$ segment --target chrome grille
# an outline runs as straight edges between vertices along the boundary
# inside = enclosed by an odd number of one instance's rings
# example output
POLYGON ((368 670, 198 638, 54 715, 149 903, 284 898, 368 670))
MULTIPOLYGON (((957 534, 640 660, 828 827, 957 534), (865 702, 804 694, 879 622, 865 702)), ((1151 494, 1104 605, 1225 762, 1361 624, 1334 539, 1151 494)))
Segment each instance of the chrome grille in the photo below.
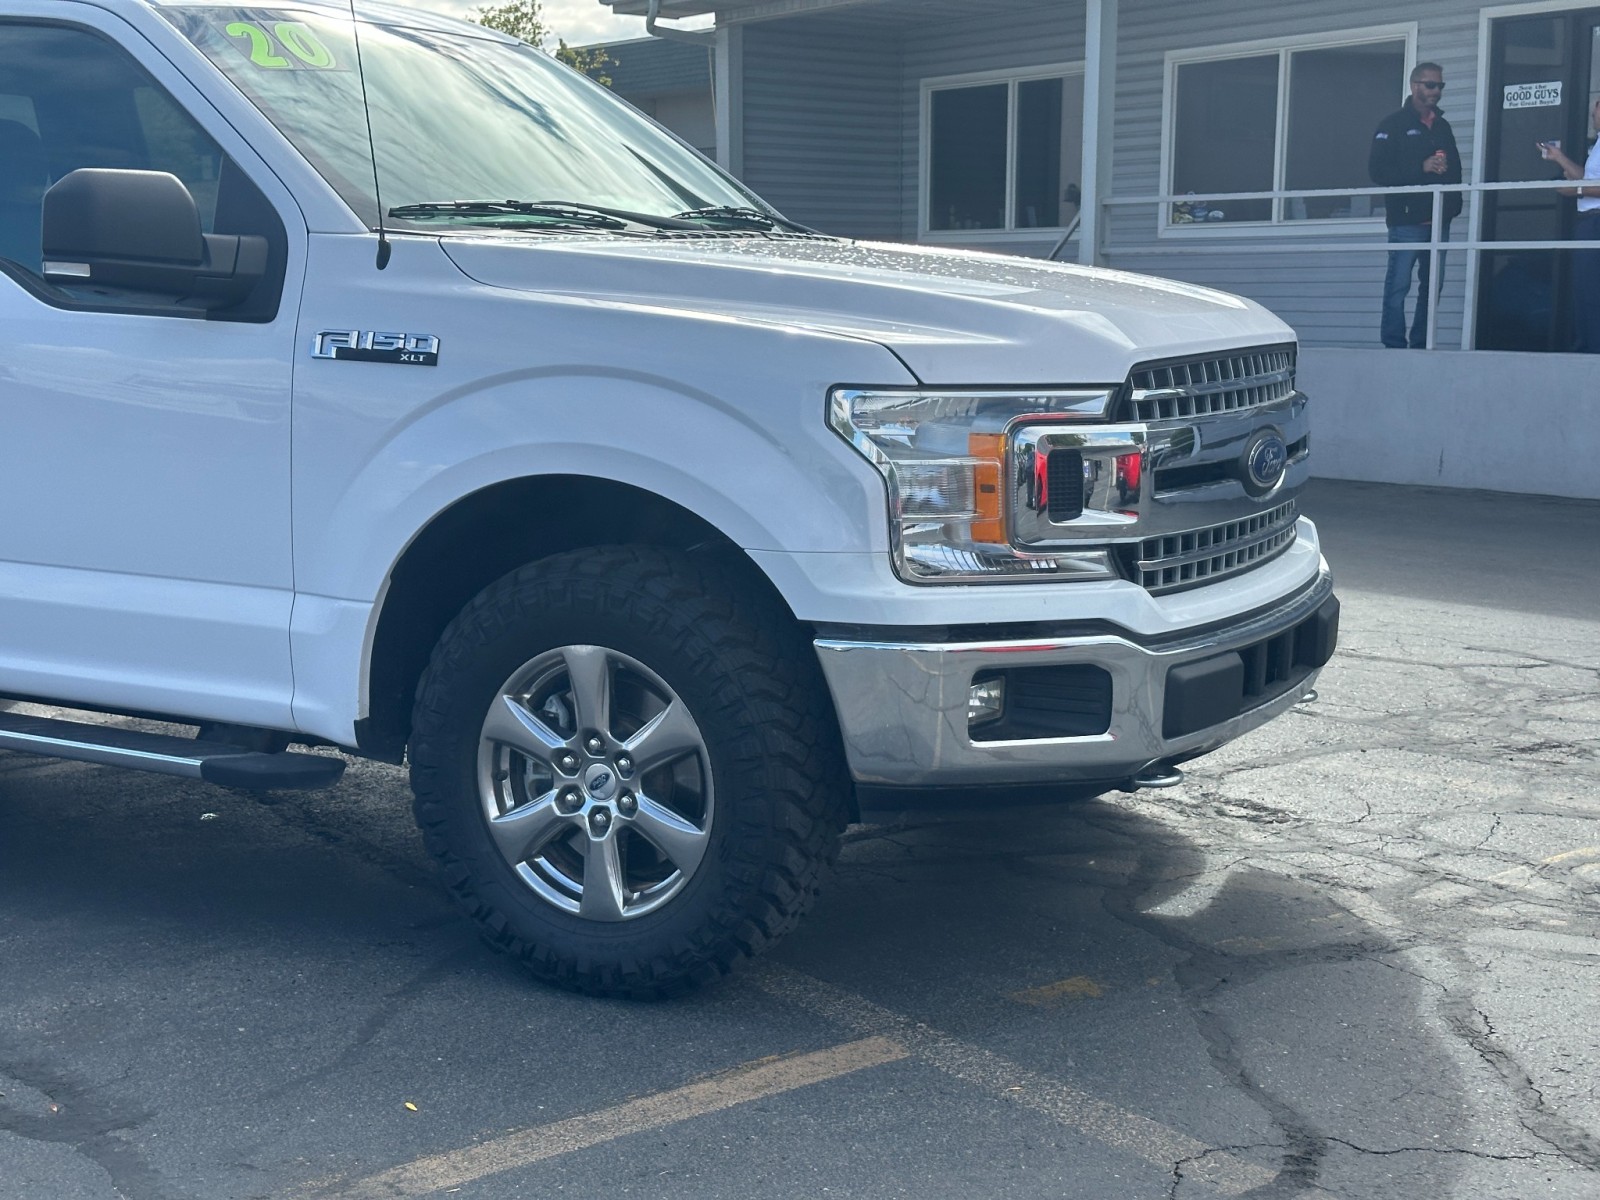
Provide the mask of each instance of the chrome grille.
POLYGON ((1128 379, 1123 419, 1133 421, 1159 421, 1250 410, 1285 398, 1294 391, 1296 358, 1294 345, 1264 347, 1225 355, 1137 366, 1128 379))
POLYGON ((1289 548, 1296 538, 1297 502, 1290 501, 1270 510, 1247 518, 1195 530, 1149 538, 1139 543, 1137 568, 1139 583, 1152 593, 1170 592, 1229 576, 1257 567, 1289 548))

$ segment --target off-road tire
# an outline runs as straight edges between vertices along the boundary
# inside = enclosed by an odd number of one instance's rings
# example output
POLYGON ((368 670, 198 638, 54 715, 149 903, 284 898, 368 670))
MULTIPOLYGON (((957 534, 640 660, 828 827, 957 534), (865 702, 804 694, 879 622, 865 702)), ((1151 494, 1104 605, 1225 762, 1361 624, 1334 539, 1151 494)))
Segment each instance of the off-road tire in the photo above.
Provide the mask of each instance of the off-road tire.
POLYGON ((724 975, 739 958, 762 951, 793 927, 814 899, 822 876, 835 857, 848 809, 849 783, 829 702, 811 643, 787 613, 723 570, 680 553, 646 547, 609 546, 564 553, 524 566, 486 588, 446 628, 418 687, 409 749, 415 816, 447 888, 492 945, 517 959, 541 980, 591 994, 650 998, 671 994, 724 975), (558 647, 604 646, 649 668, 682 699, 699 729, 716 799, 703 857, 686 883, 657 910, 610 924, 560 910, 536 892, 496 847, 486 817, 478 755, 487 712, 519 667, 558 647))

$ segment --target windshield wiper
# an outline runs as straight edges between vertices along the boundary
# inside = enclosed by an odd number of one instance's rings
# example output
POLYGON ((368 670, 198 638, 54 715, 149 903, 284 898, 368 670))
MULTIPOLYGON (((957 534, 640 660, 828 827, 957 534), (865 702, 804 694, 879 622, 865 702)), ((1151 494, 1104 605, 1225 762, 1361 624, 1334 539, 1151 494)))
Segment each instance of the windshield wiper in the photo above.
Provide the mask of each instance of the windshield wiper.
POLYGON ((692 222, 675 217, 645 213, 565 200, 546 200, 533 203, 530 207, 542 209, 554 208, 583 214, 609 217, 661 229, 696 228, 692 222))
POLYGON ((596 228, 620 230, 632 224, 658 229, 691 229, 699 227, 689 221, 569 201, 480 201, 429 202, 403 205, 388 210, 388 216, 403 219, 425 219, 437 217, 546 217, 596 228))
POLYGON ((621 229, 626 227, 626 222, 608 215, 585 213, 566 206, 548 206, 509 201, 448 201, 415 203, 397 206, 388 210, 387 216, 402 219, 424 219, 456 216, 469 217, 514 217, 525 216, 558 218, 571 223, 607 229, 621 229))
POLYGON ((707 222, 721 223, 728 227, 770 230, 780 227, 792 232, 815 233, 810 228, 752 207, 728 206, 706 206, 667 216, 564 200, 521 201, 459 200, 400 205, 389 210, 387 215, 398 219, 542 217, 594 228, 621 230, 632 224, 660 230, 704 230, 707 222))
POLYGON ((696 220, 719 221, 767 230, 780 227, 793 232, 814 233, 810 228, 752 207, 730 206, 708 206, 674 214, 676 219, 687 221, 696 220))

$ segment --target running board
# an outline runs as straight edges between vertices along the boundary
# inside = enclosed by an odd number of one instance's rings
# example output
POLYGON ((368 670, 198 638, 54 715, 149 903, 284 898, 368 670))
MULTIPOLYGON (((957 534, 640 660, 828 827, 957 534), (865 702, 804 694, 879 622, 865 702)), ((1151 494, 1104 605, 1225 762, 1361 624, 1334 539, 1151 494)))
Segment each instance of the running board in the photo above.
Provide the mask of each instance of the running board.
POLYGON ((201 780, 212 784, 248 790, 307 790, 330 786, 341 778, 346 764, 340 758, 300 753, 268 753, 245 750, 227 743, 140 732, 123 728, 0 712, 0 749, 64 759, 90 762, 201 780))

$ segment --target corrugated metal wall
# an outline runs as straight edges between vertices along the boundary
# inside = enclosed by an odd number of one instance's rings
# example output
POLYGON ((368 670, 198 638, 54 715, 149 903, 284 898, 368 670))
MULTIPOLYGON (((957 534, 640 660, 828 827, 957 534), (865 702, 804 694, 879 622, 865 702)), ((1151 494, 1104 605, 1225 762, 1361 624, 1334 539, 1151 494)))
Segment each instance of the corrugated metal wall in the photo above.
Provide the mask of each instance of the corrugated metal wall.
MULTIPOLYGON (((921 83, 926 78, 1076 62, 1083 58, 1083 8, 1070 0, 987 0, 959 5, 890 1, 835 13, 745 25, 745 177, 756 189, 798 219, 849 236, 911 240, 917 238, 921 83)), ((1317 5, 1258 0, 1174 4, 1169 0, 1121 0, 1113 188, 1116 195, 1141 195, 1159 192, 1165 54, 1169 51, 1416 22, 1418 57, 1442 63, 1449 86, 1445 106, 1471 176, 1476 101, 1478 10, 1454 0, 1329 0, 1317 5)), ((1309 345, 1375 345, 1384 252, 1311 254, 1295 250, 1296 242, 1382 241, 1383 228, 1310 226, 1294 235, 1248 239, 1262 251, 1184 256, 1182 236, 1158 237, 1154 206, 1119 213, 1110 225, 1110 264, 1223 288, 1260 300, 1290 321, 1309 345)), ((1465 254, 1450 255, 1439 317, 1440 345, 1455 345, 1460 328, 1465 254)), ((971 243, 978 248, 1043 255, 1054 239, 971 243)), ((1464 218, 1454 226, 1458 238, 1467 232, 1464 218)))

